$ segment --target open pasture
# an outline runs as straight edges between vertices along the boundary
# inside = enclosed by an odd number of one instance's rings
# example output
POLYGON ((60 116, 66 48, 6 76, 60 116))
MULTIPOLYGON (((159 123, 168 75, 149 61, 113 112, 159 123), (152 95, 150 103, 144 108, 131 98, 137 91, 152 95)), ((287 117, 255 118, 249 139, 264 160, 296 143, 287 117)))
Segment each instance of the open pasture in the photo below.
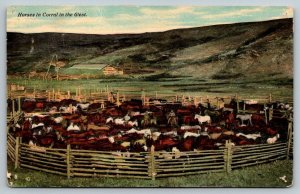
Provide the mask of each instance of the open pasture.
POLYGON ((23 86, 30 92, 34 89, 39 90, 52 90, 69 91, 75 94, 77 88, 80 87, 85 92, 94 91, 92 92, 104 90, 109 86, 109 90, 116 91, 126 94, 136 94, 140 95, 140 91, 143 90, 149 95, 154 95, 156 91, 161 99, 167 94, 177 95, 208 96, 212 97, 237 94, 242 98, 255 98, 263 96, 267 97, 270 93, 280 101, 292 101, 293 89, 292 80, 288 81, 284 80, 261 79, 244 81, 234 80, 224 80, 200 79, 181 77, 164 77, 162 74, 162 77, 154 77, 153 79, 145 78, 134 78, 122 77, 94 79, 64 80, 50 80, 46 81, 38 78, 26 79, 19 77, 8 77, 7 82, 8 85, 13 84, 23 86))

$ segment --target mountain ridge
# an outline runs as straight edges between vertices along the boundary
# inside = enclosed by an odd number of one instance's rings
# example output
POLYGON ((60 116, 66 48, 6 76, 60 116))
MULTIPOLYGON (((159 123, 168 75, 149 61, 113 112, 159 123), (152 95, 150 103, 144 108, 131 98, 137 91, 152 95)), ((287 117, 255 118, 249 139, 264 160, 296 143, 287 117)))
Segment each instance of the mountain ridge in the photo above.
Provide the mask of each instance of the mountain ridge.
POLYGON ((270 21, 227 24, 190 28, 177 29, 160 32, 148 32, 140 34, 128 34, 106 35, 61 33, 40 33, 28 34, 7 32, 7 71, 9 75, 17 72, 24 73, 32 71, 45 72, 53 54, 57 54, 59 59, 67 63, 66 67, 62 69, 63 73, 70 74, 69 68, 77 64, 95 64, 102 63, 116 65, 125 70, 125 74, 133 75, 140 74, 144 76, 156 74, 167 74, 171 76, 185 76, 200 77, 212 79, 240 79, 272 76, 276 78, 293 78, 293 19, 288 19, 270 20, 270 21))

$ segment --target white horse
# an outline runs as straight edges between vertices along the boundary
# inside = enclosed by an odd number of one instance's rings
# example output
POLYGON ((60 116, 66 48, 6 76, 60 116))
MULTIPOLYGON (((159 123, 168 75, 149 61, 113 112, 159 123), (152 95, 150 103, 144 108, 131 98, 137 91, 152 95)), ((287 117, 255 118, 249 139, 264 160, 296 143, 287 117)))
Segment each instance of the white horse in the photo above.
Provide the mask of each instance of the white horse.
POLYGON ((178 135, 177 131, 170 131, 168 132, 164 132, 163 135, 167 136, 171 135, 169 136, 177 136, 178 135))
POLYGON ((127 113, 124 117, 124 120, 128 122, 130 119, 130 117, 127 113))
POLYGON ((248 120, 251 126, 252 126, 252 119, 251 121, 252 114, 247 114, 243 115, 239 114, 236 116, 236 118, 241 120, 243 126, 243 121, 248 120))
POLYGON ((110 117, 106 119, 106 124, 107 124, 114 121, 112 117, 110 117))
POLYGON ((80 107, 82 111, 83 110, 87 110, 90 104, 88 103, 79 103, 79 105, 78 103, 76 107, 78 107, 76 108, 80 107))
POLYGON ((186 133, 185 131, 183 138, 184 136, 184 139, 188 137, 198 137, 201 135, 196 133, 186 131, 186 133))
POLYGON ((57 117, 52 120, 56 121, 54 122, 58 124, 62 122, 64 119, 63 117, 57 117))
POLYGON ((193 129, 197 130, 201 130, 201 127, 198 125, 191 126, 189 125, 183 125, 179 128, 182 130, 193 130, 193 129))
POLYGON ((139 131, 134 128, 131 129, 125 132, 126 134, 137 133, 139 131))
POLYGON ((131 143, 132 142, 129 142, 125 141, 127 142, 122 142, 120 145, 125 148, 126 148, 130 147, 131 143))
POLYGON ((255 140, 260 137, 261 137, 261 134, 260 133, 250 134, 237 133, 236 135, 237 137, 242 136, 246 137, 247 139, 251 139, 255 140))
POLYGON ((77 125, 71 122, 71 124, 67 127, 67 131, 80 131, 80 127, 77 125))
POLYGON ((114 121, 116 125, 125 125, 125 120, 122 118, 116 118, 114 121))
POLYGON ((129 116, 131 116, 132 117, 141 115, 141 112, 139 111, 130 111, 129 116))
POLYGON ((113 136, 109 136, 111 137, 108 137, 109 142, 113 144, 115 141, 113 136))
POLYGON ((277 135, 271 138, 268 138, 267 141, 268 144, 272 144, 276 142, 280 137, 280 136, 278 133, 277 135))
POLYGON ((204 122, 211 123, 211 117, 207 115, 203 116, 196 114, 194 118, 195 119, 197 119, 200 125, 201 124, 204 122))
POLYGON ((174 158, 177 159, 181 157, 181 153, 179 149, 177 147, 173 147, 172 150, 173 155, 174 153, 174 158))
POLYGON ((77 111, 77 107, 73 106, 71 104, 67 107, 63 107, 63 106, 59 108, 59 111, 65 113, 70 113, 71 114, 76 112, 77 111))
POLYGON ((40 123, 36 124, 32 124, 31 128, 33 129, 39 127, 43 127, 44 125, 44 123, 40 123))
POLYGON ((136 119, 135 121, 128 121, 128 125, 131 127, 135 127, 134 126, 138 127, 138 123, 136 119))
POLYGON ((139 131, 137 131, 137 134, 143 134, 144 136, 151 135, 151 129, 143 129, 139 131))
POLYGON ((152 140, 156 141, 157 139, 158 141, 159 136, 160 138, 161 132, 153 132, 152 135, 152 140))

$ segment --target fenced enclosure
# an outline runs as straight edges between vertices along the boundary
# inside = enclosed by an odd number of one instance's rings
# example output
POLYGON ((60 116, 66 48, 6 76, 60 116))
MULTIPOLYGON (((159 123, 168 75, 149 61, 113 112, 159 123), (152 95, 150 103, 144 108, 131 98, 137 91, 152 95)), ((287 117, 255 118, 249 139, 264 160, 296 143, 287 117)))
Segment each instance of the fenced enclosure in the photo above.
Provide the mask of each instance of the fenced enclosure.
MULTIPOLYGON (((33 146, 23 143, 21 137, 14 137, 8 133, 7 138, 7 152, 8 156, 14 163, 16 168, 21 167, 69 177, 123 177, 152 179, 168 177, 191 175, 212 172, 224 172, 228 173, 236 169, 293 157, 293 145, 292 118, 289 118, 287 142, 280 142, 272 144, 262 144, 239 146, 233 146, 230 141, 226 142, 225 146, 217 150, 206 150, 182 152, 177 153, 164 151, 156 151, 153 146, 149 152, 118 152, 71 149, 69 144, 66 149, 58 149, 33 146)), ((117 92, 114 100, 111 91, 107 88, 102 90, 91 90, 83 92, 78 88, 75 92, 54 90, 42 91, 34 90, 29 93, 20 89, 19 91, 9 91, 9 96, 12 100, 12 108, 11 113, 8 117, 8 127, 13 126, 23 113, 21 109, 21 97, 44 98, 50 101, 58 101, 62 99, 75 99, 79 101, 113 101, 117 105, 126 99, 141 98, 145 106, 151 104, 148 100, 151 98, 158 99, 161 95, 168 100, 167 103, 179 103, 183 105, 190 104, 196 104, 209 101, 213 104, 219 105, 221 97, 227 104, 233 97, 239 102, 249 100, 240 96, 225 96, 219 97, 199 96, 160 94, 151 94, 141 91, 139 95, 122 94, 121 92, 117 92)), ((252 99, 264 104, 278 99, 270 95, 252 99)), ((245 113, 250 111, 246 109, 245 102, 242 106, 237 102, 237 111, 245 113)), ((273 115, 272 117, 282 118, 282 113, 273 115)), ((286 103, 290 100, 285 99, 286 103)))
POLYGON ((291 152, 292 148, 291 141, 287 142, 280 142, 272 144, 264 144, 237 146, 233 146, 230 141, 226 142, 225 146, 217 150, 204 150, 184 152, 177 152, 155 151, 153 146, 149 152, 115 152, 103 151, 81 150, 71 149, 69 144, 66 149, 57 149, 32 146, 22 143, 22 139, 18 137, 15 138, 8 133, 7 140, 8 157, 15 163, 15 168, 23 167, 44 172, 70 177, 121 177, 134 178, 153 179, 167 177, 191 175, 212 172, 224 172, 229 173, 233 170, 240 168, 264 163, 268 163, 276 160, 287 159, 292 156, 291 152))

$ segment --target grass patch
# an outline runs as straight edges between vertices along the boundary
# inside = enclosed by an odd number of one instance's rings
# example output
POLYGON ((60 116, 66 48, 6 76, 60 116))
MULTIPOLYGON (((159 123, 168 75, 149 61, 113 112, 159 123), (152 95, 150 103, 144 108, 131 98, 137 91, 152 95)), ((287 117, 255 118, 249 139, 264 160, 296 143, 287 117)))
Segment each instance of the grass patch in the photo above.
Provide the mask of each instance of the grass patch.
POLYGON ((63 68, 63 70, 62 68, 60 72, 61 74, 74 75, 101 75, 102 73, 102 71, 101 70, 89 69, 84 69, 68 68, 63 68))
POLYGON ((12 180, 12 187, 287 187, 291 186, 293 178, 293 161, 289 160, 283 160, 281 161, 277 161, 267 164, 265 164, 234 170, 230 173, 209 173, 197 175, 157 179, 155 181, 139 179, 117 178, 75 178, 75 177, 68 179, 67 177, 50 174, 42 172, 25 169, 21 169, 13 170, 13 164, 8 161, 8 171, 18 176, 18 178, 12 180), (286 176, 287 183, 278 178, 283 176, 286 176))
POLYGON ((208 79, 203 80, 199 79, 195 79, 188 77, 165 77, 161 73, 160 76, 154 75, 151 77, 156 81, 146 80, 141 77, 134 78, 126 76, 117 76, 111 77, 99 76, 99 79, 62 80, 63 81, 51 80, 45 81, 38 79, 34 79, 26 80, 21 77, 12 77, 8 76, 7 84, 17 84, 25 86, 29 91, 34 88, 38 90, 59 89, 62 91, 71 91, 73 94, 79 86, 84 90, 95 89, 104 89, 107 85, 114 90, 118 90, 128 94, 136 93, 140 96, 140 92, 143 88, 147 95, 154 95, 157 91, 163 98, 163 94, 184 95, 213 96, 216 91, 216 95, 221 93, 225 96, 238 94, 239 96, 248 98, 267 97, 271 93, 275 100, 278 98, 288 98, 292 99, 293 95, 293 85, 288 83, 292 83, 292 78, 290 81, 278 80, 242 80, 234 79, 223 81, 219 81, 208 79), (283 85, 284 81, 287 85, 283 85))
POLYGON ((181 78, 182 78, 184 77, 168 74, 170 73, 161 73, 159 74, 151 75, 144 78, 143 81, 160 81, 164 80, 169 81, 174 81, 174 80, 178 81, 180 77, 181 78))
POLYGON ((219 74, 214 75, 213 74, 212 79, 220 80, 233 79, 243 77, 244 75, 240 73, 233 74, 225 73, 221 73, 219 74))

